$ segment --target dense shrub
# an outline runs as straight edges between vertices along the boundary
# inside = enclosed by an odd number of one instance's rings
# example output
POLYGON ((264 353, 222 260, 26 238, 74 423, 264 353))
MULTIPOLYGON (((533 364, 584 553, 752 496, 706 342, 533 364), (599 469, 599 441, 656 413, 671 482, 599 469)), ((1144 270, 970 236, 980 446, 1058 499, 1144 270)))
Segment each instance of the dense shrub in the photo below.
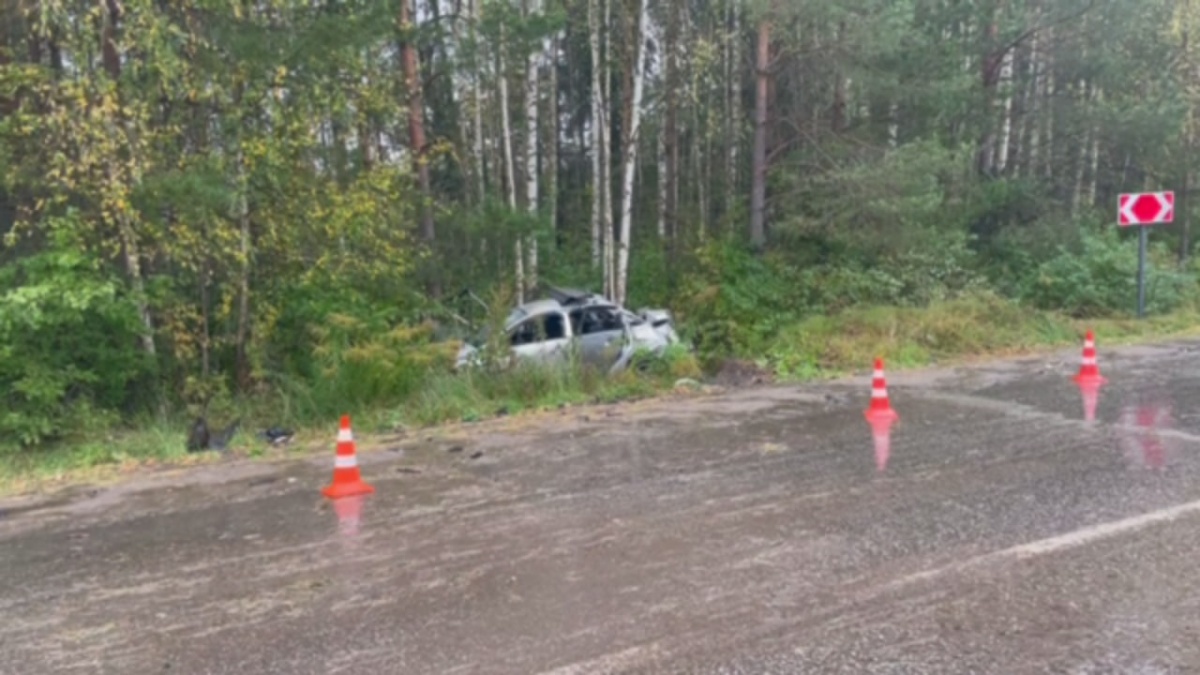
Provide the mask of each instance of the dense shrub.
POLYGON ((50 250, 0 268, 0 310, 0 445, 30 445, 110 422, 136 398, 136 384, 146 376, 153 364, 138 350, 140 325, 135 305, 123 291, 120 281, 88 264, 82 256, 68 252, 50 250))
MULTIPOLYGON (((1058 311, 1077 317, 1090 317, 1132 312, 1136 308, 1137 276, 1137 244, 1132 240, 1123 241, 1113 229, 1083 234, 1078 251, 1059 246, 1058 254, 1036 267, 1022 285, 1022 296, 1037 308, 1058 311)), ((1147 256, 1146 283, 1147 312, 1160 313, 1178 308, 1196 288, 1195 277, 1177 269, 1164 247, 1152 246, 1147 256)))
POLYGON ((725 355, 759 356, 779 332, 811 316, 833 315, 854 307, 885 305, 903 307, 922 307, 986 289, 985 279, 975 271, 974 254, 968 249, 962 236, 948 236, 944 246, 934 249, 903 250, 892 254, 805 265, 803 253, 779 251, 758 258, 745 248, 729 244, 714 244, 701 251, 698 268, 687 277, 680 310, 689 334, 703 355, 714 357, 725 355))
POLYGON ((310 325, 310 334, 313 342, 311 368, 282 379, 279 388, 293 414, 305 419, 336 416, 349 410, 375 408, 395 403, 418 392, 432 375, 450 370, 457 348, 456 342, 436 342, 432 339, 433 327, 427 323, 414 326, 388 324, 380 315, 355 316, 345 313, 330 313, 321 323, 310 325))

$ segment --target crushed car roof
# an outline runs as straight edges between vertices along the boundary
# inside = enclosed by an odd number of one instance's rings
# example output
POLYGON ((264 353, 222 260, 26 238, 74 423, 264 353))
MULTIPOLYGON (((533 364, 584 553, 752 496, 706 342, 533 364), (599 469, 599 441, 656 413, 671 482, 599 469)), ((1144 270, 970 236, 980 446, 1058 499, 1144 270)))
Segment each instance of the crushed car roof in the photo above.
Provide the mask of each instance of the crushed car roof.
POLYGON ((551 311, 565 311, 565 307, 561 303, 556 300, 550 299, 540 299, 528 302, 518 306, 511 310, 505 322, 505 330, 509 329, 517 323, 529 317, 545 313, 551 311))

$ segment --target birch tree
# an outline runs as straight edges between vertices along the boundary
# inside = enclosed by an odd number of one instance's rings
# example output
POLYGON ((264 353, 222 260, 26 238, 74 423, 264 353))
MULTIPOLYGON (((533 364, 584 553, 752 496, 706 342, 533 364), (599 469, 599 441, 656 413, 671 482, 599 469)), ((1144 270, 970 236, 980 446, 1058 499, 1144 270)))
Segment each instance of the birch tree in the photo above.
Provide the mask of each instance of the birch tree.
MULTIPOLYGON (((537 49, 530 49, 526 58, 525 101, 526 135, 525 152, 526 203, 531 219, 536 219, 539 211, 539 186, 538 153, 539 127, 538 121, 539 101, 539 62, 542 55, 537 49)), ((538 245, 536 236, 532 236, 525 242, 518 238, 518 249, 522 248, 522 243, 527 244, 528 258, 528 265, 525 282, 527 290, 537 286, 538 264, 538 245)), ((537 0, 526 0, 526 20, 540 13, 537 0)))
POLYGON ((628 124, 626 134, 624 155, 620 231, 614 298, 617 303, 625 303, 627 296, 628 274, 634 203, 634 179, 637 166, 642 110, 642 102, 645 76, 646 48, 645 28, 647 24, 647 0, 638 0, 636 27, 634 31, 635 53, 632 82, 632 93, 628 124))

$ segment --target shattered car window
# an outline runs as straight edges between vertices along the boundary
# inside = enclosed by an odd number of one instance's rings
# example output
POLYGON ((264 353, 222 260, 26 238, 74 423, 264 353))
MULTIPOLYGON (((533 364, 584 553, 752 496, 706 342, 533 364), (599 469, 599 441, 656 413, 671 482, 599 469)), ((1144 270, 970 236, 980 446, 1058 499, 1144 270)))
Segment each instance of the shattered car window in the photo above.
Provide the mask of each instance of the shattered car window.
POLYGON ((566 337, 566 328, 564 318, 561 314, 555 313, 544 315, 544 323, 545 339, 551 340, 558 339, 562 339, 566 337))
POLYGON ((620 316, 612 308, 604 307, 589 307, 572 314, 573 323, 577 333, 584 335, 600 332, 619 331, 623 328, 620 316))
POLYGON ((557 313, 549 313, 525 321, 514 329, 511 336, 511 342, 513 346, 536 343, 540 341, 562 339, 566 337, 565 321, 562 315, 557 313))

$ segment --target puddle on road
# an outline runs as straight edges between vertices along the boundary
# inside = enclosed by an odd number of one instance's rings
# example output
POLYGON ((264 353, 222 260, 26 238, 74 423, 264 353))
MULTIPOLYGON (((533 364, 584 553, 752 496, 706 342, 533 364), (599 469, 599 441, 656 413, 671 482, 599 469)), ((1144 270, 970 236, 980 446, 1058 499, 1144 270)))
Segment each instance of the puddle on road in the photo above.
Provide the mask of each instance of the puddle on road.
POLYGON ((1143 393, 1122 407, 1119 419, 1121 444, 1125 455, 1132 465, 1153 470, 1165 469, 1171 456, 1175 455, 1179 449, 1161 432, 1174 430, 1171 402, 1160 394, 1143 393))
POLYGON ((868 418, 868 425, 871 429, 876 467, 877 472, 882 474, 886 471, 891 452, 891 430, 894 423, 893 419, 868 418))

